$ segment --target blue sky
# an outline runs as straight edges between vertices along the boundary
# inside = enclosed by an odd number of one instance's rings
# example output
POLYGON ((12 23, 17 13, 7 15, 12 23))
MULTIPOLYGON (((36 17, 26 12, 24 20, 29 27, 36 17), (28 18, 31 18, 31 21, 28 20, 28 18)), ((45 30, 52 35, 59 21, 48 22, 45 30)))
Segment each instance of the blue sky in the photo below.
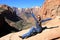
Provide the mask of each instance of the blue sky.
POLYGON ((36 6, 42 6, 42 5, 44 2, 44 0, 0 0, 0 4, 6 4, 12 7, 16 7, 23 8, 28 8, 36 6))

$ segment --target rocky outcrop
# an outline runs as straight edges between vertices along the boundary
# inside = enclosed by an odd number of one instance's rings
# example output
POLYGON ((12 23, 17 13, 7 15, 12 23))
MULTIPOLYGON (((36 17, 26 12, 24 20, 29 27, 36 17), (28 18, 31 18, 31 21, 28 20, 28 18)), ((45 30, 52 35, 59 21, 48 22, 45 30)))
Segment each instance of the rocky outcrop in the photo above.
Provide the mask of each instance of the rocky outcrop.
POLYGON ((60 0, 45 0, 45 1, 42 7, 41 6, 41 10, 40 10, 42 18, 51 18, 49 17, 55 18, 56 16, 60 16, 60 0))
POLYGON ((8 19, 14 22, 16 22, 20 20, 23 20, 19 17, 18 17, 11 7, 10 7, 6 5, 0 5, 0 37, 1 37, 7 34, 12 32, 13 31, 20 31, 18 29, 9 25, 5 20, 6 19, 8 19))

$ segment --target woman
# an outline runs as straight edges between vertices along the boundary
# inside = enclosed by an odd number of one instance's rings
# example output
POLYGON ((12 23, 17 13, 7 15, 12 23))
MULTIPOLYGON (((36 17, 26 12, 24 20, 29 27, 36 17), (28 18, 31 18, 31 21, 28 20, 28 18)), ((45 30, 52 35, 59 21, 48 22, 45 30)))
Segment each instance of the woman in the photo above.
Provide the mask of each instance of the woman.
POLYGON ((18 36, 23 39, 25 38, 29 38, 28 37, 38 34, 36 33, 41 33, 43 29, 48 28, 46 27, 42 28, 41 22, 44 22, 48 20, 51 20, 51 18, 45 20, 41 20, 41 18, 42 17, 38 16, 38 21, 37 19, 33 13, 31 13, 31 14, 35 21, 36 25, 36 27, 32 27, 29 31, 29 32, 26 33, 21 36, 18 36))

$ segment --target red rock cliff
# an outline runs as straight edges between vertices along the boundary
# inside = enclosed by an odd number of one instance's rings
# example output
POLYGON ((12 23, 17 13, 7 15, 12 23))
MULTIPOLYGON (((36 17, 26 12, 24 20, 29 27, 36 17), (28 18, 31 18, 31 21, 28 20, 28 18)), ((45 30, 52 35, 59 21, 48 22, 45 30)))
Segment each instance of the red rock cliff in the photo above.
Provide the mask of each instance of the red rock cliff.
POLYGON ((60 16, 60 0, 45 0, 45 1, 42 7, 41 8, 40 12, 43 19, 44 18, 51 18, 49 17, 55 18, 56 16, 60 16))

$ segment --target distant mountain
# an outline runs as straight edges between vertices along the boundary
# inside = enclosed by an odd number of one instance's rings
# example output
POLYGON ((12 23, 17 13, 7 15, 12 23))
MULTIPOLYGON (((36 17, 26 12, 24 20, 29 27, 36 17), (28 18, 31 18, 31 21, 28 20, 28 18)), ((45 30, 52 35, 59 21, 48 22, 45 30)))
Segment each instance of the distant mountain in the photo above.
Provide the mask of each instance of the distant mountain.
POLYGON ((36 18, 39 14, 40 16, 40 7, 36 6, 37 7, 27 8, 18 8, 17 11, 17 15, 23 18, 24 19, 31 21, 33 19, 30 20, 31 17, 32 19, 31 12, 31 11, 35 14, 36 18))

